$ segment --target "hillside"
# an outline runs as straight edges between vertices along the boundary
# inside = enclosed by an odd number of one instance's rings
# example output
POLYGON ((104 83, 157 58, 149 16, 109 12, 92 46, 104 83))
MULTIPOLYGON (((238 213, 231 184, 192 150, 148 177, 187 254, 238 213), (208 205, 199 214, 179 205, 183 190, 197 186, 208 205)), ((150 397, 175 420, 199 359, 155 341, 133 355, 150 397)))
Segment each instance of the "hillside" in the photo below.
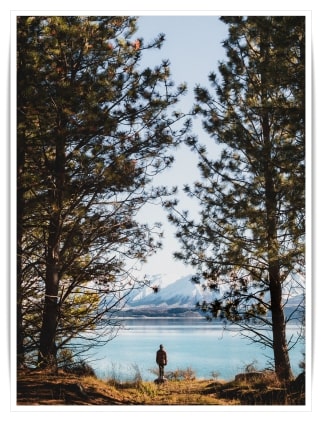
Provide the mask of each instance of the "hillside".
POLYGON ((78 376, 73 374, 61 372, 54 374, 47 371, 31 370, 18 371, 17 382, 17 406, 67 406, 71 405, 82 406, 111 406, 156 405, 217 405, 221 406, 244 405, 304 405, 305 401, 303 377, 299 377, 286 388, 282 388, 271 375, 259 373, 247 381, 246 377, 238 381, 226 383, 213 380, 200 380, 192 379, 168 381, 160 385, 153 382, 146 382, 139 380, 124 384, 117 383, 114 379, 107 382, 98 379, 93 376, 78 376))
MULTIPOLYGON (((197 303, 210 302, 218 296, 217 292, 206 290, 199 284, 191 283, 191 274, 177 280, 165 286, 161 283, 156 285, 156 290, 146 287, 139 291, 135 291, 131 294, 127 303, 122 312, 124 317, 166 317, 199 318, 204 318, 204 314, 196 308, 197 303)), ((294 288, 295 292, 294 297, 288 299, 288 302, 285 308, 285 312, 286 316, 292 314, 297 308, 303 299, 302 294, 298 294, 294 288)))
POLYGON ((129 317, 169 317, 200 318, 201 314, 196 305, 198 302, 209 301, 214 297, 213 293, 204 290, 201 285, 191 282, 191 275, 181 278, 165 286, 161 283, 157 285, 156 291, 150 288, 145 288, 139 292, 134 292, 128 301, 126 306, 123 311, 123 315, 129 317))

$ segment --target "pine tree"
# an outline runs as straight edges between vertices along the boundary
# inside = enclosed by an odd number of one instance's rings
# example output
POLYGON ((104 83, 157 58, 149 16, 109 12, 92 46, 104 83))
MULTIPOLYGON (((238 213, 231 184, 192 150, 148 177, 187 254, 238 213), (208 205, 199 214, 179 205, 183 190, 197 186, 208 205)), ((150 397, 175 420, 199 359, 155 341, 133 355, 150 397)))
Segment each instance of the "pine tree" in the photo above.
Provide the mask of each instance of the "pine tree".
POLYGON ((190 146, 199 156, 199 164, 202 180, 185 189, 188 195, 197 198, 200 205, 200 222, 190 219, 188 212, 179 212, 175 201, 167 205, 172 208, 169 218, 178 228, 177 235, 183 248, 176 256, 195 267, 197 271, 196 281, 205 280, 207 285, 218 291, 218 299, 211 303, 200 304, 201 308, 215 316, 220 316, 240 325, 242 334, 273 349, 275 370, 280 380, 286 381, 292 378, 286 335, 286 323, 296 315, 285 316, 284 309, 295 288, 302 286, 304 269, 305 209, 305 18, 300 16, 254 16, 246 17, 237 16, 220 18, 229 26, 229 35, 224 45, 228 59, 219 66, 219 75, 212 73, 209 78, 216 92, 212 95, 207 89, 197 86, 195 92, 197 103, 194 111, 204 117, 204 128, 219 145, 219 159, 209 157, 207 150, 194 138, 189 141, 190 146), (270 326, 272 335, 267 331, 270 326))
POLYGON ((149 44, 144 44, 144 39, 135 39, 136 21, 134 17, 110 16, 19 16, 17 22, 17 163, 18 207, 17 224, 18 306, 17 311, 18 361, 23 362, 27 343, 32 351, 37 344, 40 365, 47 366, 56 361, 57 350, 81 333, 96 330, 97 338, 108 331, 112 335, 118 323, 113 321, 113 313, 123 306, 130 291, 141 285, 130 270, 134 262, 142 262, 160 247, 160 243, 153 233, 157 228, 138 223, 135 219, 138 210, 148 201, 152 201, 164 194, 164 188, 156 188, 151 185, 152 177, 171 165, 173 158, 169 152, 183 137, 190 124, 178 125, 183 116, 175 111, 171 115, 170 110, 185 91, 184 84, 175 89, 170 77, 169 63, 165 61, 153 69, 139 66, 144 49, 161 48, 164 38, 162 34, 149 44), (30 316, 27 305, 32 299, 35 303, 30 316), (41 308, 41 319, 35 315, 37 306, 41 308), (32 319, 33 334, 27 323, 32 319))

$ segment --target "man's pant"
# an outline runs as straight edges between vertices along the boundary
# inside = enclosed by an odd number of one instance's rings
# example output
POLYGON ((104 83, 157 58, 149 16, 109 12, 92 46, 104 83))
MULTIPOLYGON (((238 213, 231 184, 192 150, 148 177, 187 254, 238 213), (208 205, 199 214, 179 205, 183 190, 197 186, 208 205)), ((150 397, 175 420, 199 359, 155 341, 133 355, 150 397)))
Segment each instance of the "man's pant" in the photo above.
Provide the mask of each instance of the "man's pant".
POLYGON ((159 365, 159 377, 160 379, 164 377, 164 367, 163 365, 159 365))

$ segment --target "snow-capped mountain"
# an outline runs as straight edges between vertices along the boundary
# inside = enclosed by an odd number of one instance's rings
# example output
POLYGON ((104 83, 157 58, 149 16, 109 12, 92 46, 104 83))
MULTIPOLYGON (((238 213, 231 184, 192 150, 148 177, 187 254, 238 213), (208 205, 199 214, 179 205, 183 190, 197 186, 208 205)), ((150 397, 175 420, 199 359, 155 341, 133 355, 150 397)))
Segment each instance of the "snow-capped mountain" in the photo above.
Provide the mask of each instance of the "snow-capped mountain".
MULTIPOLYGON (((194 317, 199 317, 204 314, 196 307, 197 303, 210 302, 220 295, 220 293, 207 289, 205 290, 202 286, 191 281, 191 274, 177 280, 170 284, 164 286, 161 281, 156 282, 153 287, 146 287, 139 291, 133 291, 123 311, 125 316, 138 317, 185 317, 189 316, 194 317)), ((298 305, 303 300, 303 296, 296 293, 292 298, 289 298, 285 308, 286 314, 290 314, 298 305)))
POLYGON ((164 287, 162 285, 158 286, 156 292, 151 288, 146 289, 131 299, 127 306, 139 308, 140 307, 152 306, 183 307, 188 308, 195 307, 196 303, 201 301, 210 299, 209 292, 204 291, 200 285, 191 282, 191 276, 186 276, 164 287))
POLYGON ((185 276, 168 285, 163 286, 161 282, 156 284, 153 288, 147 287, 138 292, 136 292, 130 297, 124 310, 128 315, 147 316, 174 316, 187 315, 187 311, 190 316, 199 316, 199 312, 196 307, 198 302, 209 301, 214 297, 214 294, 202 288, 202 286, 191 281, 191 276, 185 276))

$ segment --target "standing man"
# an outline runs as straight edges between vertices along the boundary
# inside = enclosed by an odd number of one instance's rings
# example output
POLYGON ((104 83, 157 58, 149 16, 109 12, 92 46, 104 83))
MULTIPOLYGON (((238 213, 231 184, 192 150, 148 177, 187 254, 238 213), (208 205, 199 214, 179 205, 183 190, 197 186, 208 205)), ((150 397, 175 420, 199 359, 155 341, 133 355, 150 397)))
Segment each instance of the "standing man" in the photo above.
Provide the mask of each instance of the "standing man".
POLYGON ((156 354, 156 362, 159 366, 159 379, 164 379, 164 366, 167 365, 167 354, 162 344, 161 344, 159 349, 156 354))

